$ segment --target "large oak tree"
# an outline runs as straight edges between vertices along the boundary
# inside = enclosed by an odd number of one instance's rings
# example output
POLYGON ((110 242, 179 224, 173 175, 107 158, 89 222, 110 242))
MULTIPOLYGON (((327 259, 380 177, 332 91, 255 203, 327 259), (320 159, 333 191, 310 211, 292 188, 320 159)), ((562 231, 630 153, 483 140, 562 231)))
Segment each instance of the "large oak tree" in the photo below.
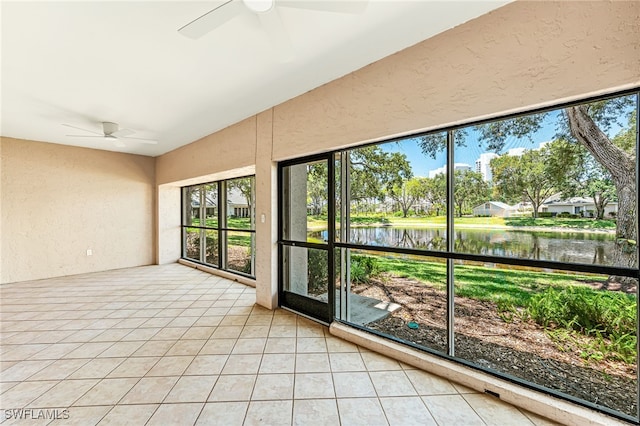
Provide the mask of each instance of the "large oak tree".
MULTIPOLYGON (((636 159, 635 144, 637 132, 637 126, 633 117, 637 115, 638 95, 634 94, 565 108, 559 113, 555 111, 528 115, 506 120, 496 121, 473 127, 479 135, 479 141, 487 151, 499 153, 504 149, 508 138, 531 138, 544 124, 546 119, 557 117, 556 125, 558 130, 557 138, 581 144, 606 171, 615 185, 616 197, 618 201, 618 214, 616 230, 616 246, 613 265, 624 267, 636 267, 637 217, 636 159), (607 135, 615 126, 626 127, 627 136, 621 139, 626 145, 618 143, 607 135)), ((439 133, 422 137, 421 144, 424 153, 433 156, 446 148, 446 134, 439 133)), ((465 146, 465 130, 455 132, 454 141, 457 146, 465 146)))

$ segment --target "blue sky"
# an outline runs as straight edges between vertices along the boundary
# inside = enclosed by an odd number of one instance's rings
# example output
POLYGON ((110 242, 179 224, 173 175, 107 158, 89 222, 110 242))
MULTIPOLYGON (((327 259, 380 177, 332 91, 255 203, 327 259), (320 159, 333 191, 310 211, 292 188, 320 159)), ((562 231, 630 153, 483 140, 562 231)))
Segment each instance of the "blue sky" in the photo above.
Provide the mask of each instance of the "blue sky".
MULTIPOLYGON (((418 143, 419 138, 409 138, 397 142, 393 142, 381 145, 382 149, 388 152, 400 152, 405 154, 412 167, 414 176, 420 176, 427 177, 430 170, 438 169, 446 164, 446 155, 444 151, 438 154, 436 159, 422 153, 418 143)), ((541 129, 532 135, 532 141, 528 138, 521 138, 509 137, 501 154, 511 149, 521 147, 528 149, 538 148, 540 143, 553 140, 556 133, 557 118, 560 110, 550 112, 541 129)), ((473 167, 480 154, 487 152, 486 143, 480 145, 478 141, 478 132, 470 127, 467 128, 466 147, 456 147, 454 154, 454 163, 466 163, 473 167)), ((622 127, 613 125, 608 133, 610 137, 618 133, 622 127)))
MULTIPOLYGON (((422 176, 427 177, 429 171, 442 167, 446 164, 446 155, 445 150, 438 154, 436 160, 422 152, 418 143, 418 138, 412 138, 383 145, 382 147, 385 151, 392 152, 400 152, 405 154, 411 164, 414 176, 422 176)), ((484 152, 490 152, 483 146, 487 144, 480 145, 478 141, 478 133, 472 128, 467 129, 466 147, 456 147, 454 154, 454 159, 456 163, 466 163, 473 167, 477 158, 484 152)), ((511 148, 522 147, 530 149, 537 148, 541 142, 552 140, 555 133, 555 122, 551 119, 551 123, 547 123, 543 128, 534 134, 533 139, 533 143, 528 139, 509 138, 505 146, 504 152, 511 148)))
MULTIPOLYGON (((447 160, 445 151, 439 153, 435 160, 430 156, 423 154, 419 144, 419 138, 408 138, 397 142, 392 142, 381 145, 382 150, 389 152, 400 152, 406 155, 412 167, 414 176, 429 177, 429 171, 437 169, 445 165, 447 160)), ((559 121, 561 110, 557 109, 549 112, 540 130, 533 134, 531 139, 510 137, 506 142, 503 150, 497 154, 502 154, 513 148, 524 148, 529 149, 538 148, 542 142, 552 141, 557 131, 556 127, 559 121)), ((466 147, 456 147, 453 160, 457 163, 465 163, 473 167, 480 154, 487 152, 486 145, 478 142, 478 133, 472 126, 467 128, 466 147)), ((620 116, 620 124, 612 123, 611 128, 605 131, 610 138, 618 134, 627 123, 627 114, 634 109, 630 106, 628 111, 620 116)))

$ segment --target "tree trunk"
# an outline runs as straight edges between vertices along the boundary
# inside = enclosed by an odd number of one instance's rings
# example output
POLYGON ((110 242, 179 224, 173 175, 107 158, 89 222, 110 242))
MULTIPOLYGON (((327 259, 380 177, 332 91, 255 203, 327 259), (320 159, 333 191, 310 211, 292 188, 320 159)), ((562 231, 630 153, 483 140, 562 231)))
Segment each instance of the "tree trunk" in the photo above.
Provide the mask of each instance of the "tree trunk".
POLYGON ((538 218, 538 211, 539 205, 538 207, 537 203, 532 202, 533 214, 533 218, 536 219, 538 218))
POLYGON ((531 203, 533 211, 532 212, 532 216, 535 220, 536 219, 538 218, 538 214, 539 204, 537 201, 537 198, 532 196, 526 193, 527 197, 531 203))
MULTIPOLYGON (((636 249, 637 233, 636 176, 635 159, 613 144, 609 138, 603 133, 589 115, 586 106, 581 105, 565 109, 572 134, 594 157, 610 174, 615 185, 618 201, 618 212, 616 232, 616 247, 614 255, 614 265, 621 267, 637 267, 637 253, 636 249)), ((613 281, 635 286, 635 280, 616 277, 610 277, 609 281, 613 281)))
POLYGON ((600 194, 595 194, 593 198, 594 202, 594 205, 596 209, 596 219, 600 219, 600 220, 604 218, 604 214, 605 208, 608 203, 608 201, 600 194))

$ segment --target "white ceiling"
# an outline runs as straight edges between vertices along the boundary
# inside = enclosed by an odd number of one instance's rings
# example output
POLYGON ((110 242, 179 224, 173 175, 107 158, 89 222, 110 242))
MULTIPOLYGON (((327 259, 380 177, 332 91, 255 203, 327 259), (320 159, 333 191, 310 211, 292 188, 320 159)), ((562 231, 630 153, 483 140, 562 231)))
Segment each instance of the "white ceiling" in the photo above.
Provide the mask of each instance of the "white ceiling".
POLYGON ((501 6, 509 1, 441 1, 369 0, 363 13, 349 14, 278 7, 284 28, 293 45, 293 59, 285 63, 274 49, 255 14, 248 10, 200 39, 192 40, 178 33, 179 28, 225 1, 140 1, 6 2, 1 3, 1 88, 0 132, 3 136, 156 156, 184 145, 430 37, 501 6), (102 138, 72 138, 65 135, 82 133, 61 125, 68 124, 101 132, 101 121, 111 121, 136 131, 135 137, 157 139, 158 145, 146 145, 130 142, 123 149, 102 138))

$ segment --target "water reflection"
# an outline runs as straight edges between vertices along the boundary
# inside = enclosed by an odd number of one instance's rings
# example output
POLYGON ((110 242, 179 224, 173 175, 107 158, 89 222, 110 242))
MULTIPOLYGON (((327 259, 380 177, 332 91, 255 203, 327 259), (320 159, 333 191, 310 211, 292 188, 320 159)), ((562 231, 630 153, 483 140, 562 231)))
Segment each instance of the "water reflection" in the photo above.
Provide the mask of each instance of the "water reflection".
MULTIPOLYGON (((530 232, 518 230, 499 230, 465 229, 455 231, 455 252, 518 258, 588 264, 613 265, 615 236, 613 234, 578 232, 530 232)), ((349 243, 369 245, 441 251, 445 251, 447 244, 446 228, 439 228, 358 227, 350 230, 349 243)), ((311 232, 309 237, 328 239, 327 231, 311 232)))

